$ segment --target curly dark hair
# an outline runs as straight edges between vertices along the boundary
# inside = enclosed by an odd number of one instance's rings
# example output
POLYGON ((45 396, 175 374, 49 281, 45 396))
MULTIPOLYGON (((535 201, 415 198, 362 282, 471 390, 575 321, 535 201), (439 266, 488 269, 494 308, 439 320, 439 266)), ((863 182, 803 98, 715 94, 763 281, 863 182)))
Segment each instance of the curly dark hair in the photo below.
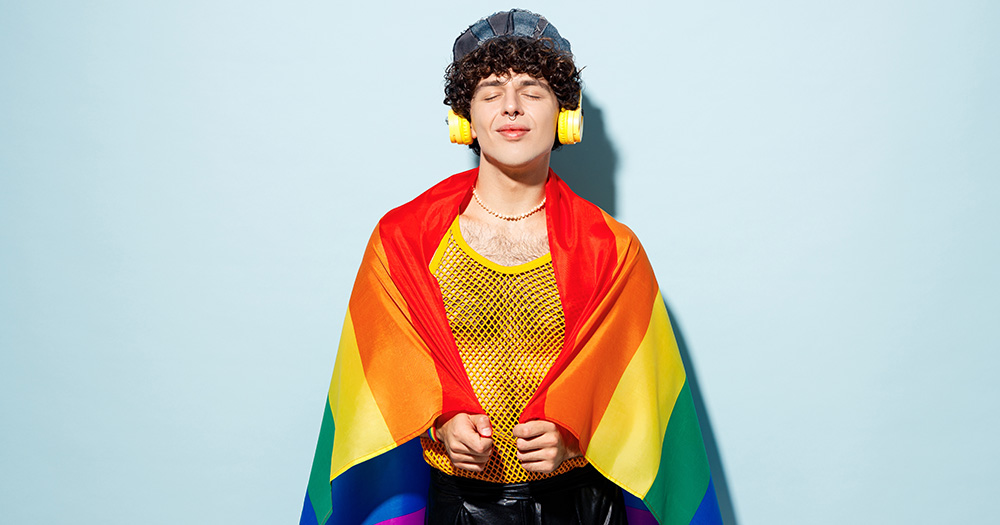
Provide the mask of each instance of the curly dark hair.
MULTIPOLYGON (((579 105, 581 96, 580 70, 576 68, 570 53, 556 49, 549 38, 538 39, 516 36, 499 36, 486 41, 465 56, 451 63, 445 71, 445 104, 450 106, 454 112, 470 121, 470 107, 475 90, 480 81, 493 75, 503 76, 510 72, 527 74, 533 77, 545 79, 555 94, 561 109, 575 110, 579 105)), ((477 155, 481 152, 477 139, 469 146, 477 155)), ((554 136, 553 151, 562 145, 554 136)))

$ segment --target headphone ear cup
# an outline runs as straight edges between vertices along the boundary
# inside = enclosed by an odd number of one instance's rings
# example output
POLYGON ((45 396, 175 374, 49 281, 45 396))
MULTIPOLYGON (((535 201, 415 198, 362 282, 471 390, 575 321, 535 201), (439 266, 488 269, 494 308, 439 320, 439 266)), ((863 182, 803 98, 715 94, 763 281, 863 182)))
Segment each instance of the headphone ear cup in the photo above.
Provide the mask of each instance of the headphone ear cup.
POLYGON ((471 123, 469 120, 460 117, 461 127, 461 133, 462 139, 461 143, 465 145, 471 145, 473 142, 471 123))
POLYGON ((452 143, 467 145, 472 144, 473 140, 471 134, 471 125, 468 120, 449 109, 448 114, 449 138, 452 143))
POLYGON ((573 110, 561 109, 558 118, 557 132, 560 143, 566 145, 579 143, 582 139, 583 126, 582 111, 582 103, 577 109, 573 110))
POLYGON ((583 130, 584 122, 582 112, 582 102, 580 106, 575 112, 575 123, 573 127, 574 131, 574 138, 576 144, 582 141, 583 134, 583 130))

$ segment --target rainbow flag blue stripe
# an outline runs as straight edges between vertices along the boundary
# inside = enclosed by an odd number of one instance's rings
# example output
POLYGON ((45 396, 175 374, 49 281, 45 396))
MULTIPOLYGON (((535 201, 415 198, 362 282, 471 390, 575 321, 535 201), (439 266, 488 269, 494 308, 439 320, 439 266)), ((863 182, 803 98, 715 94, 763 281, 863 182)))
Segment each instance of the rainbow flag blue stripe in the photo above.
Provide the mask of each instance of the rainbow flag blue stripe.
MULTIPOLYGON (((575 436, 590 464, 629 494, 628 514, 632 523, 687 524, 722 524, 691 393, 667 313, 645 251, 632 232, 595 206, 573 194, 552 171, 546 186, 546 218, 553 265, 566 322, 565 346, 520 417, 521 422, 537 419, 555 422, 575 436)), ((440 241, 470 196, 478 171, 472 170, 446 179, 411 202, 386 214, 371 237, 353 290, 337 356, 301 521, 305 524, 406 525, 422 522, 429 479, 417 437, 436 420, 459 412, 482 413, 457 350, 444 311, 439 286, 428 268, 440 241)))

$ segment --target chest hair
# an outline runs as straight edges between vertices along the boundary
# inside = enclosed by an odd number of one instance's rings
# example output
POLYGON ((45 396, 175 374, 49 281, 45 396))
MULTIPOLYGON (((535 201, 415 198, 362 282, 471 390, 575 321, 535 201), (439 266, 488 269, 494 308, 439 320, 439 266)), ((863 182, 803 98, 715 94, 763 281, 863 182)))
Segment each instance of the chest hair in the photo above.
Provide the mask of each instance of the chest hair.
POLYGON ((529 262, 549 253, 547 234, 543 228, 539 232, 520 228, 516 224, 506 227, 489 227, 480 222, 460 217, 460 225, 462 236, 470 247, 476 252, 492 262, 505 266, 513 266, 529 262))

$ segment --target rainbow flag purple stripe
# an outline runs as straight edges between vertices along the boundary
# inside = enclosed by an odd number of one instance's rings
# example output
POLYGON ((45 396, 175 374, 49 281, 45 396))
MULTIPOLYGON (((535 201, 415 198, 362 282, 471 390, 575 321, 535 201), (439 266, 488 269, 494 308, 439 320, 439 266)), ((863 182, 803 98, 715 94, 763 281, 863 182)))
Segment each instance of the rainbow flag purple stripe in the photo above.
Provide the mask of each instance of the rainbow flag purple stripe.
MULTIPOLYGON (((632 231, 574 193, 552 172, 546 186, 546 218, 553 264, 566 322, 565 346, 519 419, 553 421, 577 438, 590 465, 638 499, 627 510, 633 522, 678 525, 722 523, 688 382, 663 300, 644 249, 632 231)), ((441 304, 440 288, 428 268, 441 239, 471 195, 479 171, 473 170, 450 177, 384 217, 369 241, 348 307, 301 521, 309 525, 412 523, 422 518, 430 475, 416 438, 436 420, 458 413, 481 413, 441 304)))

